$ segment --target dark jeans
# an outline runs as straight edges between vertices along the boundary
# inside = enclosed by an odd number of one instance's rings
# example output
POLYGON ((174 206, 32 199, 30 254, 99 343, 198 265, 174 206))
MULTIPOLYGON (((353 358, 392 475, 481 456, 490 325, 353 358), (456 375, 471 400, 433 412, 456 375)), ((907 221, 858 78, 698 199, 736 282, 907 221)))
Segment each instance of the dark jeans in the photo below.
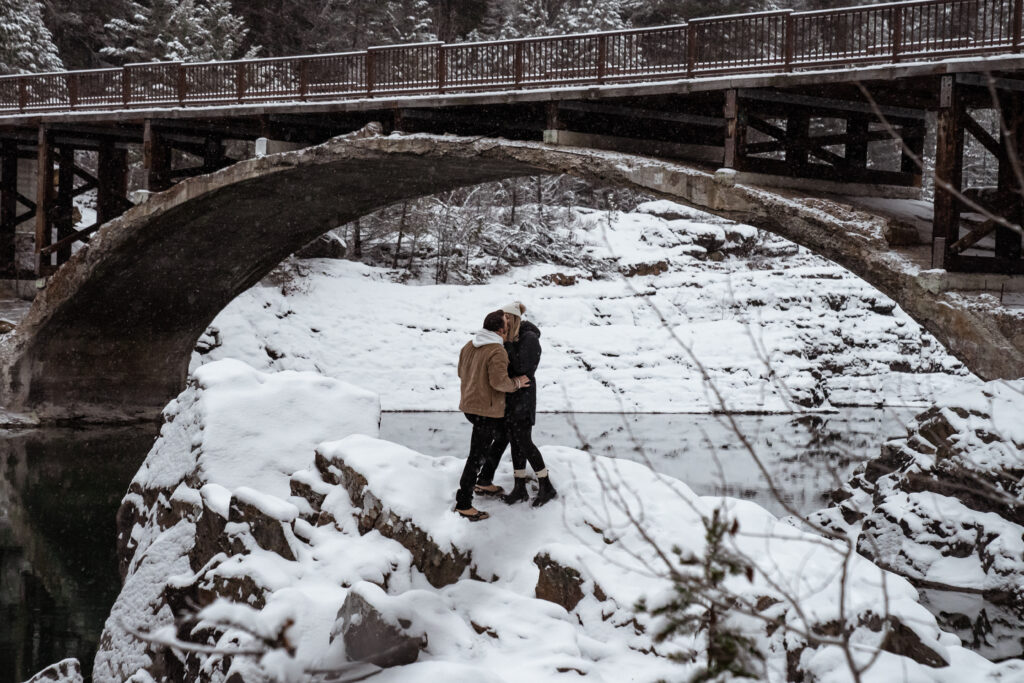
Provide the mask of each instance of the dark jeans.
POLYGON ((535 472, 540 471, 546 467, 542 456, 532 439, 532 424, 528 421, 510 421, 506 420, 501 431, 496 437, 482 467, 477 481, 481 484, 490 484, 506 448, 511 442, 513 470, 522 470, 526 468, 527 460, 535 472))
POLYGON ((466 418, 473 424, 469 456, 466 461, 456 497, 456 508, 462 510, 472 508, 474 486, 481 468, 485 463, 499 435, 505 435, 504 418, 493 418, 465 413, 466 418))

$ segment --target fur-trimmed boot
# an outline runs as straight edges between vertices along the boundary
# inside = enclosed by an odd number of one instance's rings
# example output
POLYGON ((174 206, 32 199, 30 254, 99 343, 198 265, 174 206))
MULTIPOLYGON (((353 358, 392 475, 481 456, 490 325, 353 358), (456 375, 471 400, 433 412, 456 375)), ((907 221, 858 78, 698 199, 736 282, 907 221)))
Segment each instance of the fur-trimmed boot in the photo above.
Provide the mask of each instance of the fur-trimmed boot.
POLYGON ((503 497, 503 501, 507 504, 511 505, 516 503, 523 502, 528 500, 528 494, 525 477, 515 477, 514 481, 514 485, 510 493, 503 497))
POLYGON ((539 507, 544 505, 553 499, 557 497, 557 493, 550 481, 548 476, 538 477, 539 490, 532 503, 532 507, 539 507))

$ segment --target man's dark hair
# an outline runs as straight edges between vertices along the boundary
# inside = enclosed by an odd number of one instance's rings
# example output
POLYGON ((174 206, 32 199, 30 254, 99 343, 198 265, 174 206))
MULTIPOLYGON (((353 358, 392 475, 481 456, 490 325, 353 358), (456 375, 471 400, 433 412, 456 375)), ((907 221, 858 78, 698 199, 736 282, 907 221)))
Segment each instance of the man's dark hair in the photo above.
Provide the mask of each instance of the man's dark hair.
POLYGON ((504 326, 504 314, 501 310, 497 310, 488 314, 485 319, 483 324, 483 328, 489 331, 496 332, 504 326))

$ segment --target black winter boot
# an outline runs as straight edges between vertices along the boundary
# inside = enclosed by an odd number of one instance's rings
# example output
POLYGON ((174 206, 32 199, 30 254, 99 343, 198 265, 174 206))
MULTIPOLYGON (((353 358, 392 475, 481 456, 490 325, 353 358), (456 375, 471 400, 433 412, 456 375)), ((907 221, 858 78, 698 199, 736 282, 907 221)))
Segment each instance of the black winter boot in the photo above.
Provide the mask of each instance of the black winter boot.
POLYGON ((550 478, 546 476, 538 478, 539 488, 538 492, 532 503, 532 507, 539 507, 544 505, 558 496, 556 491, 550 482, 550 478))
POLYGON ((514 486, 510 493, 504 496, 503 501, 509 505, 529 500, 526 484, 526 478, 522 477, 518 477, 514 479, 514 486))

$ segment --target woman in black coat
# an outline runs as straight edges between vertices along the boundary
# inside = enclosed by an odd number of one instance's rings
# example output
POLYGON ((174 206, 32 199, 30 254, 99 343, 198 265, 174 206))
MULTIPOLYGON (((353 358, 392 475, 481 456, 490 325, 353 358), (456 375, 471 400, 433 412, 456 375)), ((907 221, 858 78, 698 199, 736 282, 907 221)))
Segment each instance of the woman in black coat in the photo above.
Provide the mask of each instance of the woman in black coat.
POLYGON ((536 384, 535 373, 541 357, 540 330, 530 322, 521 320, 526 309, 521 303, 515 302, 500 309, 506 314, 506 325, 508 332, 505 348, 509 358, 509 376, 528 376, 530 381, 527 387, 506 395, 505 418, 505 433, 496 438, 487 461, 480 474, 476 490, 481 493, 498 493, 501 489, 490 482, 507 445, 511 442, 514 473, 514 486, 511 492, 503 498, 506 503, 511 504, 527 500, 526 479, 528 461, 538 478, 539 490, 533 502, 534 507, 543 505, 558 495, 552 485, 542 456, 532 439, 532 428, 535 423, 536 407, 536 384))

